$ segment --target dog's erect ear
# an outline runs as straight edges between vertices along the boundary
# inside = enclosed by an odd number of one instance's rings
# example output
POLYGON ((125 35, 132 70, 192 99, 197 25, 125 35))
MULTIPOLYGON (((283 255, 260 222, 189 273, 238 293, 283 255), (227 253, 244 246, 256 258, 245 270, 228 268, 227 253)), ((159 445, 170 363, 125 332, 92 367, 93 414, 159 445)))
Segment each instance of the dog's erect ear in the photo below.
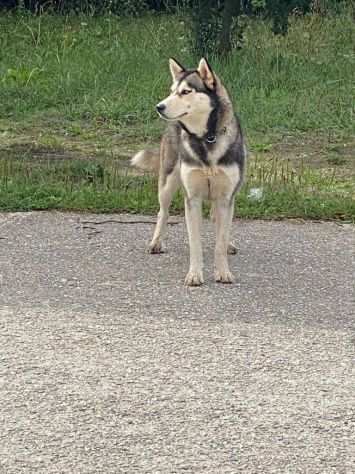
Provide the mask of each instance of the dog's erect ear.
POLYGON ((216 82, 215 77, 210 66, 205 58, 202 58, 199 63, 198 70, 199 73, 202 79, 208 88, 212 90, 216 88, 216 82))
POLYGON ((183 72, 185 71, 185 68, 180 64, 173 58, 170 58, 169 61, 169 66, 172 77, 174 81, 176 81, 178 76, 183 72))

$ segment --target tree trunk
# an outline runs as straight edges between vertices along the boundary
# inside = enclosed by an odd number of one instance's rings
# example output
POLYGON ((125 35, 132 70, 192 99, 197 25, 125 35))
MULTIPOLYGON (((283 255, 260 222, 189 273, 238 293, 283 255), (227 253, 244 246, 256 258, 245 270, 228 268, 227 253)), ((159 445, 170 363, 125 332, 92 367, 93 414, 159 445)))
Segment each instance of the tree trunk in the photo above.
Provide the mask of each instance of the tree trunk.
POLYGON ((194 48, 196 53, 203 56, 208 56, 213 50, 210 45, 216 45, 216 38, 213 37, 217 35, 213 26, 213 21, 215 0, 197 0, 192 3, 192 15, 194 39, 194 48))
POLYGON ((222 30, 219 39, 218 50, 221 55, 225 55, 229 53, 232 47, 231 42, 231 30, 232 26, 233 18, 239 16, 241 12, 241 0, 225 0, 225 2, 222 19, 222 30))

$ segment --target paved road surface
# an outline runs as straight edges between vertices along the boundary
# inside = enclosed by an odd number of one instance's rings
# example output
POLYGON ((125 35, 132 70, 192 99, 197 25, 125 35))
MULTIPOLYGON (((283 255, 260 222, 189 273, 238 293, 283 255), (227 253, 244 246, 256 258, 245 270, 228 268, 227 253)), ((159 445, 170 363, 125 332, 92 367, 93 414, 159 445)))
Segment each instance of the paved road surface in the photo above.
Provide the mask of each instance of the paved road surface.
POLYGON ((188 264, 187 237, 182 221, 169 227, 169 252, 160 256, 145 254, 144 248, 152 231, 152 224, 91 223, 111 220, 153 220, 142 217, 48 213, 0 214, 0 474, 41 473, 85 474, 94 473, 283 473, 355 473, 355 316, 354 271, 355 227, 330 223, 254 222, 236 221, 232 228, 241 252, 232 258, 232 267, 239 280, 232 286, 215 284, 212 279, 213 234, 211 224, 205 224, 206 284, 200 288, 185 288, 182 284, 188 264))

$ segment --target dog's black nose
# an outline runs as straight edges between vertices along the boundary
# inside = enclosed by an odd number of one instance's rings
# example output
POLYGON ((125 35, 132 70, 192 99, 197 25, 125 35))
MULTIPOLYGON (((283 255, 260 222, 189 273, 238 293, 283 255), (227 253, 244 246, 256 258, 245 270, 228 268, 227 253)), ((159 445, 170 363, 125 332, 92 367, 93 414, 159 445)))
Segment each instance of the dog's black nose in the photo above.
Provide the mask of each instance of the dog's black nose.
POLYGON ((166 107, 164 104, 158 104, 156 107, 157 112, 160 113, 164 111, 166 107))

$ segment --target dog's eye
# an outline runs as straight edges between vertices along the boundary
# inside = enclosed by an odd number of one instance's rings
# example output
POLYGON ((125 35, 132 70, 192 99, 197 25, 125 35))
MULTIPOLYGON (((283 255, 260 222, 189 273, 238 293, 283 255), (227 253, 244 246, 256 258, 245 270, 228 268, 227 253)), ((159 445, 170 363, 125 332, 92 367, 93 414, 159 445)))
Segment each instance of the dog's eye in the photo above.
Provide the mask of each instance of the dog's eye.
POLYGON ((190 93, 192 91, 190 90, 185 89, 181 91, 182 96, 183 95, 186 95, 190 93))

